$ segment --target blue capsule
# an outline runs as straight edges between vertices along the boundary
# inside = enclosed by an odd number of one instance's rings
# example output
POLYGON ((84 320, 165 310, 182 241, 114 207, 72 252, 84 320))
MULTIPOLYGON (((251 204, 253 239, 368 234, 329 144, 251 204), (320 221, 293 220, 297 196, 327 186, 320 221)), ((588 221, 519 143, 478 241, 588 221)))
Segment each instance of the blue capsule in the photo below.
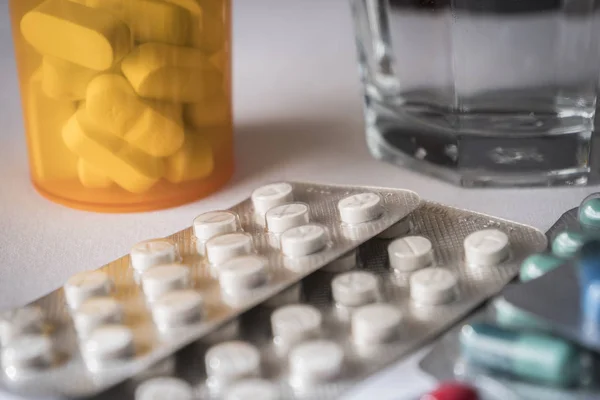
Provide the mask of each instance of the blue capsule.
POLYGON ((581 308, 586 334, 596 337, 600 335, 600 241, 595 240, 587 243, 582 247, 580 257, 578 261, 578 271, 581 295, 580 293, 581 308))
POLYGON ((589 239, 587 235, 579 232, 569 231, 563 231, 556 236, 553 241, 551 246, 553 254, 558 257, 565 258, 570 258, 576 256, 580 249, 585 243, 589 239))
POLYGON ((600 231, 600 193, 596 193, 591 195, 584 199, 579 207, 578 214, 578 219, 581 226, 584 230, 593 232, 600 231))
POLYGON ((526 258, 522 263, 519 275, 521 281, 524 282, 537 278, 556 268, 565 263, 565 260, 550 254, 542 253, 535 253, 526 258))
POLYGON ((461 330, 460 336, 461 352, 462 357, 468 362, 476 364, 497 372, 507 373, 523 380, 556 386, 570 386, 577 383, 581 368, 580 356, 576 348, 564 340, 539 333, 522 333, 500 328, 491 324, 479 322, 465 325, 461 330))

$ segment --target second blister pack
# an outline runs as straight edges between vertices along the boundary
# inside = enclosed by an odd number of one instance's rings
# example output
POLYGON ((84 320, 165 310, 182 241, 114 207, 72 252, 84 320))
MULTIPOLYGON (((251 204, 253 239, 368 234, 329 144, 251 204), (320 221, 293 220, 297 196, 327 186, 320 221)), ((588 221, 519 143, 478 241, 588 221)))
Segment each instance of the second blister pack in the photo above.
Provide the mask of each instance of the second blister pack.
MULTIPOLYGON (((546 237, 536 229, 519 224, 471 212, 426 202, 406 219, 385 233, 383 237, 402 236, 391 241, 381 238, 373 239, 303 280, 301 285, 247 313, 218 338, 212 342, 201 341, 178 354, 178 383, 193 389, 194 398, 235 400, 256 398, 265 399, 325 399, 336 398, 361 380, 424 344, 466 315, 484 300, 498 292, 515 276, 524 257, 546 247, 546 237)), ((154 391, 161 390, 161 380, 148 382, 142 388, 154 385, 154 391)), ((138 392, 138 400, 147 399, 138 392)))

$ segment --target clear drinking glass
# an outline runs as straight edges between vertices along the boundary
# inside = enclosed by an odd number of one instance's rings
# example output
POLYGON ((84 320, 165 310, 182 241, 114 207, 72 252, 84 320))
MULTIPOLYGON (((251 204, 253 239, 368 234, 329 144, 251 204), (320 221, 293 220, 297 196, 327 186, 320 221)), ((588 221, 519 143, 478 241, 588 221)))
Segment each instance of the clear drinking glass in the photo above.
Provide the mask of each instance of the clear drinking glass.
POLYGON ((375 157, 434 175, 463 186, 510 186, 586 184, 590 170, 590 145, 593 133, 600 66, 600 14, 595 0, 350 0, 353 11, 361 75, 364 85, 365 114, 368 146, 375 157))

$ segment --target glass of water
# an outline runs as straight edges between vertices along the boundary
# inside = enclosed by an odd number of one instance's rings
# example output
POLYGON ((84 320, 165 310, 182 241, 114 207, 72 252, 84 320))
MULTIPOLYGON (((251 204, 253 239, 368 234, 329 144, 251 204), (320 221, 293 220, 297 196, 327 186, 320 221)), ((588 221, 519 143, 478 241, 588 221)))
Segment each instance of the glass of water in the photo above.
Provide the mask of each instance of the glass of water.
POLYGON ((353 11, 361 75, 364 85, 365 114, 368 146, 375 157, 427 173, 463 186, 485 186, 580 185, 587 183, 590 167, 590 153, 600 72, 600 1, 590 0, 350 0, 353 11))

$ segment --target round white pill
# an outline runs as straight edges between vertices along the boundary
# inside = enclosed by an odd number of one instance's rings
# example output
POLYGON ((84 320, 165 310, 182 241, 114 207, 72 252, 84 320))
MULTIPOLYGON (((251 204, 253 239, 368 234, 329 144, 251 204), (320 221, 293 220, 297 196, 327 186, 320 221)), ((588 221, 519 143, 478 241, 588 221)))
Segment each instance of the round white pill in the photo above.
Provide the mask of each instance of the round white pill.
POLYGON ((383 212, 382 201, 380 196, 374 193, 367 192, 349 196, 339 201, 338 207, 342 221, 348 224, 357 224, 374 220, 381 216, 383 212))
POLYGON ((257 377, 260 375, 260 366, 261 360, 260 353, 256 347, 248 343, 240 341, 229 341, 217 345, 210 348, 205 355, 205 360, 206 372, 208 376, 208 385, 214 390, 220 391, 226 386, 241 379, 257 377))
POLYGON ((101 325, 114 324, 120 324, 123 314, 123 309, 120 303, 112 297, 93 297, 85 301, 73 315, 74 324, 78 334, 81 336, 86 336, 101 325))
POLYGON ((277 295, 270 298, 262 304, 268 307, 277 307, 290 304, 297 303, 301 301, 302 293, 302 284, 298 283, 290 287, 277 295))
POLYGON ((316 383, 328 381, 337 377, 341 374, 344 361, 344 352, 341 346, 334 342, 326 340, 315 340, 303 343, 295 347, 291 352, 289 358, 291 377, 291 382, 293 386, 311 386, 316 383))
POLYGON ((343 255, 329 264, 322 268, 323 271, 334 273, 345 272, 351 270, 355 268, 357 264, 357 250, 351 250, 351 251, 343 255))
POLYGON ((388 255, 391 268, 400 272, 409 272, 426 267, 432 264, 434 258, 432 244, 430 240, 421 236, 411 236, 400 238, 393 241, 388 245, 388 255))
POLYGON ((133 246, 130 252, 130 263, 132 268, 139 272, 143 272, 150 267, 163 264, 168 264, 176 262, 179 260, 179 254, 177 246, 174 242, 168 239, 154 239, 152 240, 143 241, 133 246))
POLYGON ((466 262, 471 265, 488 266, 493 266, 498 264, 505 260, 509 254, 509 237, 504 233, 496 229, 487 229, 471 233, 464 241, 464 245, 466 262))
POLYGON ((389 228, 380 233, 376 238, 385 239, 392 239, 397 238, 406 234, 410 231, 411 225, 409 218, 404 218, 389 228))
POLYGON ((44 319, 42 310, 37 306, 32 305, 5 312, 0 315, 0 345, 4 346, 17 337, 23 334, 30 333, 40 333, 43 328, 43 323, 44 319))
POLYGON ((309 221, 309 209, 308 205, 301 203, 289 203, 269 209, 265 215, 268 231, 275 233, 281 233, 291 228, 307 224, 309 221))
POLYGON ((162 295, 151 304, 153 318, 156 325, 161 329, 167 329, 198 321, 202 317, 203 302, 203 298, 197 291, 189 290, 175 290, 162 295))
POLYGON ((145 271, 142 277, 142 285, 145 296, 150 302, 154 301, 161 295, 170 291, 187 288, 190 283, 190 270, 188 266, 179 264, 169 264, 167 265, 154 266, 145 271))
POLYGON ((439 268, 427 268, 415 272, 411 275, 409 280, 410 284, 410 293, 412 300, 419 304, 428 305, 437 305, 451 302, 455 296, 457 285, 457 280, 453 273, 445 269, 439 268))
POLYGON ((232 258, 249 254, 253 251, 253 245, 252 238, 250 235, 243 233, 231 233, 211 238, 206 244, 207 259, 210 263, 215 265, 220 264, 232 258))
POLYGON ((287 183, 276 183, 263 186, 253 191, 251 197, 254 207, 256 213, 261 214, 265 214, 270 209, 293 201, 293 189, 291 185, 287 183))
POLYGON ((286 349, 302 341, 317 337, 321 334, 322 320, 322 316, 320 311, 314 307, 307 305, 297 304, 281 307, 274 311, 271 316, 271 326, 275 344, 286 349))
POLYGON ((94 330, 83 344, 82 353, 89 368, 94 369, 105 365, 110 362, 125 359, 134 355, 134 337, 130 328, 122 325, 104 325, 94 330))
POLYGON ((2 348, 2 355, 1 359, 3 368, 8 372, 8 369, 12 369, 13 373, 22 370, 47 367, 52 364, 54 356, 52 340, 48 337, 41 334, 29 334, 14 339, 9 344, 2 348))
POLYGON ((74 309, 78 308, 85 300, 91 297, 104 296, 108 295, 110 292, 113 284, 107 274, 101 271, 87 271, 75 275, 68 279, 64 287, 65 298, 69 306, 74 309))
POLYGON ((193 222, 193 228, 195 237, 199 240, 203 242, 220 235, 236 232, 239 228, 239 224, 237 215, 231 212, 225 211, 215 211, 202 214, 195 218, 193 222))
POLYGON ((250 290, 264 285, 268 280, 268 260, 260 256, 251 255, 249 256, 243 256, 234 258, 222 264, 218 269, 218 274, 219 282, 223 291, 230 295, 243 294, 250 290))
POLYGON ((327 234, 325 228, 319 225, 312 224, 292 228, 284 232, 281 236, 281 250, 283 254, 289 257, 301 257, 315 253, 323 249, 327 244, 327 234))
POLYGON ((361 271, 351 271, 340 275, 334 278, 332 282, 332 293, 334 301, 340 305, 351 307, 361 306, 370 303, 377 302, 379 295, 379 280, 373 273, 361 271))
POLYGON ((368 345, 384 343, 394 339, 397 335, 402 317, 402 313, 395 307, 388 304, 376 303, 363 306, 356 310, 352 315, 351 325, 352 335, 355 343, 368 345))
POLYGON ((245 379, 233 384, 230 389, 226 391, 225 400, 277 400, 281 398, 280 396, 278 387, 274 384, 268 381, 261 379, 245 379))
POLYGON ((141 383, 136 389, 135 394, 135 400, 193 400, 194 396, 194 392, 192 386, 183 380, 171 377, 157 377, 141 383))

